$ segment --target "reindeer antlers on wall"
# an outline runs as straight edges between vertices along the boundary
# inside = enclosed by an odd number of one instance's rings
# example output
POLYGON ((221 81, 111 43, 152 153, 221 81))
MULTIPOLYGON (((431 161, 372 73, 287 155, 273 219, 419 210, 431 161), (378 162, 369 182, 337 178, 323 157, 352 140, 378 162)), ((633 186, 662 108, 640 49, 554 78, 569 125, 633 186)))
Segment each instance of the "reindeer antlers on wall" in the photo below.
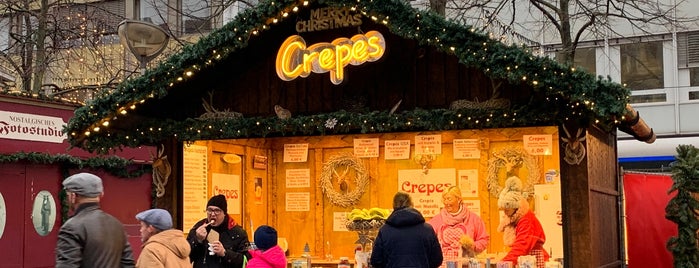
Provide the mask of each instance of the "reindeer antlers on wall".
POLYGON ((166 155, 164 153, 164 145, 161 144, 161 147, 157 149, 157 157, 151 154, 151 158, 153 162, 152 166, 153 172, 153 184, 156 190, 156 197, 161 198, 165 193, 165 186, 171 173, 171 165, 170 165, 166 155))

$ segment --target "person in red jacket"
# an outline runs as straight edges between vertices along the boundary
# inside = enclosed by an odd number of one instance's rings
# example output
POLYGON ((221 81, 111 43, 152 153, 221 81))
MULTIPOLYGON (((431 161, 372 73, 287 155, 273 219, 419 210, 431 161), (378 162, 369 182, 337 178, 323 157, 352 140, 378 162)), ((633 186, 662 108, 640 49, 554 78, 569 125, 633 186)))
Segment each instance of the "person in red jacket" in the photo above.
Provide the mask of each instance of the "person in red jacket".
POLYGON ((506 180, 505 187, 499 195, 498 206, 504 213, 505 222, 500 224, 504 231, 504 240, 511 249, 501 261, 510 261, 517 266, 518 257, 527 255, 536 256, 537 268, 545 268, 545 262, 549 260, 549 255, 545 250, 543 246, 546 239, 544 231, 541 224, 529 207, 529 203, 524 197, 521 192, 522 186, 521 180, 515 176, 511 176, 506 180), (510 231, 514 228, 514 232, 510 231), (507 237, 513 235, 515 237, 507 237))

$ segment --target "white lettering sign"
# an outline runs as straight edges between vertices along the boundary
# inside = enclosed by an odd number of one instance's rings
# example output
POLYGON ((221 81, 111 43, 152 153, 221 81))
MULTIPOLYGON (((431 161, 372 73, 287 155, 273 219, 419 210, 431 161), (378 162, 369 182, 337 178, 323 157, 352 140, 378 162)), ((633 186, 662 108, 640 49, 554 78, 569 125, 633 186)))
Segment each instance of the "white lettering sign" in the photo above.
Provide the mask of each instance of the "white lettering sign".
POLYGON ((241 180, 239 175, 218 173, 212 173, 212 192, 211 196, 218 195, 220 194, 225 196, 227 200, 228 206, 227 210, 228 214, 241 214, 241 205, 242 201, 241 186, 241 180))
POLYGON ((384 150, 384 157, 386 160, 401 159, 410 159, 410 140, 386 140, 384 150))
POLYGON ((480 152, 478 139, 453 139, 453 159, 480 159, 480 152))
POLYGON ((354 139, 354 155, 359 158, 364 158, 379 157, 379 138, 371 138, 369 139, 354 139))
POLYGON ((20 140, 41 141, 55 143, 61 143, 68 137, 62 131, 63 126, 66 124, 62 118, 30 114, 0 111, 0 138, 20 140))
POLYGON ((310 187, 310 169, 286 169, 286 175, 285 182, 286 188, 306 188, 310 187))
POLYGON ((308 155, 308 144, 284 144, 284 153, 283 162, 306 162, 308 155))
POLYGON ((552 135, 523 135, 523 146, 525 151, 532 155, 552 155, 552 150, 553 146, 552 139, 552 135))
POLYGON ((437 134, 438 135, 419 135, 415 136, 415 154, 441 154, 441 135, 437 134))
POLYGON ((450 169, 430 169, 426 175, 422 169, 398 170, 398 190, 410 194, 414 204, 414 208, 418 210, 426 217, 432 217, 439 213, 440 207, 442 207, 442 194, 451 186, 456 186, 456 170, 452 168, 450 169))

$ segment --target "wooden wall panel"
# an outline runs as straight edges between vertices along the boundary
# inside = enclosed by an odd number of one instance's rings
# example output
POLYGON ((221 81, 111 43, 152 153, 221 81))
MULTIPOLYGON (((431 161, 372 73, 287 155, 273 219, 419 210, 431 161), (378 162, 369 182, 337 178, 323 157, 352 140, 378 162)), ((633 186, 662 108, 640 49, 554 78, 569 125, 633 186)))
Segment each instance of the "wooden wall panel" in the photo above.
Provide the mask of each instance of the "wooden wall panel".
MULTIPOLYGON (((189 78, 190 84, 207 89, 195 92, 190 89, 175 87, 169 91, 167 98, 163 100, 165 105, 175 107, 176 117, 197 117, 205 112, 201 105, 183 105, 192 98, 208 98, 207 92, 214 92, 213 107, 221 111, 228 110, 244 113, 245 117, 274 115, 273 107, 278 104, 288 109, 294 114, 313 114, 331 112, 346 108, 346 100, 361 97, 366 101, 365 107, 367 111, 388 110, 398 101, 402 99, 401 110, 410 110, 418 107, 427 109, 436 108, 447 108, 452 101, 459 99, 485 101, 493 96, 492 81, 480 70, 466 68, 451 54, 438 51, 434 48, 419 45, 413 40, 402 39, 392 34, 383 26, 368 22, 362 26, 362 31, 379 30, 386 39, 386 53, 379 61, 365 63, 359 66, 349 65, 345 67, 345 80, 338 86, 330 82, 329 73, 311 73, 308 77, 285 81, 276 76, 275 62, 279 46, 291 31, 285 32, 285 25, 279 25, 270 30, 277 33, 252 38, 244 52, 235 55, 220 64, 226 68, 220 68, 206 75, 195 75, 189 78)), ((338 37, 348 37, 358 33, 355 29, 343 29, 336 32, 323 32, 305 33, 303 37, 307 43, 329 42, 338 37)), ((531 87, 503 83, 501 97, 511 98, 515 101, 528 98, 531 94, 531 87)), ((141 108, 143 113, 157 118, 159 113, 165 113, 161 107, 150 106, 147 102, 141 108)))
MULTIPOLYGON (((398 170, 422 168, 411 159, 405 160, 384 160, 382 147, 379 158, 360 159, 365 165, 370 176, 370 185, 357 204, 351 208, 343 208, 332 205, 319 188, 319 182, 323 164, 335 155, 352 152, 354 138, 379 138, 380 148, 386 140, 410 140, 413 144, 415 135, 442 134, 442 154, 432 163, 431 168, 477 169, 479 177, 479 198, 465 198, 479 201, 481 205, 481 216, 485 221, 491 236, 491 244, 487 250, 491 253, 503 252, 502 234, 495 231, 499 221, 496 197, 490 195, 486 184, 488 163, 493 153, 505 148, 522 146, 522 135, 533 134, 551 134, 553 140, 558 140, 557 127, 529 127, 531 128, 468 130, 441 132, 389 133, 383 134, 347 135, 229 140, 214 142, 215 151, 244 152, 247 163, 244 183, 246 211, 245 210, 244 228, 250 229, 248 222, 251 218, 256 226, 268 223, 278 229, 280 237, 285 237, 289 243, 290 257, 298 256, 302 253, 305 243, 309 243, 313 256, 320 258, 329 253, 336 259, 341 256, 352 257, 357 234, 353 232, 333 230, 334 214, 340 212, 348 212, 353 208, 392 207, 392 198, 398 188, 398 170), (480 159, 453 159, 453 150, 452 143, 454 139, 481 139, 484 143, 480 159), (309 143, 308 161, 304 163, 283 163, 283 145, 296 143, 309 143), (285 211, 286 192, 308 192, 311 198, 311 210, 306 212, 285 211), (285 184, 286 169, 309 169, 311 175, 311 188, 287 188, 285 184), (254 203, 253 190, 255 176, 264 176, 264 201, 260 204, 254 203), (268 168, 264 170, 251 169, 253 154, 269 155, 268 168), (326 242, 330 242, 329 249, 326 242)), ((553 155, 535 157, 539 167, 538 182, 547 168, 559 170, 558 147, 555 143, 553 155)), ((518 173, 525 183, 529 180, 527 167, 522 167, 518 173)), ((505 170, 498 170, 499 183, 504 184, 505 170)))
POLYGON ((592 263, 597 267, 620 267, 623 263, 622 246, 619 241, 622 241, 619 227, 624 223, 619 222, 621 213, 619 204, 621 190, 618 181, 618 171, 616 163, 616 136, 591 127, 588 131, 587 139, 588 151, 588 165, 591 195, 590 193, 591 230, 593 257, 598 263, 592 263))

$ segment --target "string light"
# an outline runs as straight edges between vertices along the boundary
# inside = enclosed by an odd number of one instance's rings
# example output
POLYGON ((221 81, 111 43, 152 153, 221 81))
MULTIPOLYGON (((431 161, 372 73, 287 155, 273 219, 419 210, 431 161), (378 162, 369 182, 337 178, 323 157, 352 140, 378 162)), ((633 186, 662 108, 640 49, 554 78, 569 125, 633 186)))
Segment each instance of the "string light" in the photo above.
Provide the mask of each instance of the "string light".
MULTIPOLYGON (((163 132, 163 135, 167 135, 185 140, 195 140, 208 135, 217 135, 217 137, 242 137, 249 134, 241 133, 241 129, 245 129, 247 133, 249 128, 256 127, 266 134, 282 131, 286 128, 292 127, 292 131, 297 131, 300 133, 307 133, 309 129, 323 132, 330 131, 321 126, 327 116, 332 116, 333 112, 329 114, 323 114, 307 117, 291 118, 300 124, 295 125, 291 123, 279 125, 279 122, 272 118, 257 118, 248 126, 243 125, 248 119, 230 120, 224 121, 213 124, 205 124, 190 126, 185 134, 172 132, 177 130, 178 126, 171 126, 172 122, 153 122, 154 125, 148 128, 152 133, 154 128, 163 132), (303 126, 304 129, 295 129, 296 126, 303 126), (212 134, 213 130, 217 134, 212 134)), ((451 125, 450 129, 480 127, 487 126, 491 127, 506 122, 505 124, 513 124, 514 121, 522 122, 542 120, 538 122, 544 122, 549 119, 539 118, 535 118, 542 115, 527 114, 526 116, 520 116, 516 113, 501 113, 500 117, 492 113, 481 115, 468 116, 466 121, 462 113, 458 113, 449 118, 449 112, 439 111, 432 111, 431 116, 421 117, 419 116, 411 118, 400 116, 394 116, 390 117, 394 121, 383 121, 380 117, 355 121, 350 120, 345 122, 340 119, 338 123, 341 129, 348 131, 353 127, 353 123, 364 130, 376 131, 378 126, 393 126, 387 130, 399 130, 405 127, 412 129, 418 129, 425 126, 422 121, 429 121, 436 118, 446 117, 442 124, 446 124, 451 125), (412 121, 417 117, 419 121, 412 121)), ((459 58, 469 63, 476 62, 480 59, 479 64, 491 63, 493 59, 489 57, 489 49, 497 52, 503 49, 496 44, 497 40, 489 41, 485 42, 475 41, 481 47, 471 45, 465 46, 453 40, 445 27, 438 28, 443 34, 434 35, 429 26, 421 27, 425 24, 421 20, 421 13, 416 13, 415 17, 417 21, 416 25, 412 31, 409 30, 404 34, 418 38, 421 36, 423 41, 425 40, 453 53, 457 51, 456 46, 460 47, 458 54, 459 58)), ((258 24, 252 25, 246 22, 248 18, 240 18, 244 23, 237 23, 238 27, 232 27, 233 34, 229 40, 238 40, 242 44, 235 44, 230 48, 225 48, 223 52, 215 50, 211 51, 210 55, 201 58, 205 59, 203 67, 208 68, 216 60, 222 59, 239 48, 244 46, 242 40, 250 38, 248 34, 242 35, 238 33, 242 32, 257 36, 261 31, 269 29, 275 24, 289 16, 288 7, 275 7, 276 11, 277 17, 271 19, 265 19, 258 24)), ((510 73, 503 77, 514 80, 518 77, 523 81, 531 81, 530 84, 537 87, 541 81, 547 81, 543 84, 548 88, 547 95, 557 94, 564 96, 562 91, 554 91, 549 81, 551 76, 546 74, 541 78, 538 73, 533 74, 534 78, 531 77, 530 70, 519 71, 517 63, 523 64, 523 61, 516 61, 518 55, 514 55, 507 53, 501 57, 516 64, 513 66, 508 66, 504 69, 500 66, 491 65, 483 70, 487 73, 491 73, 501 74, 503 71, 510 73), (516 56, 511 60, 510 56, 516 56)), ((161 81, 162 85, 168 85, 172 87, 179 82, 185 81, 183 77, 193 77, 202 69, 195 65, 190 69, 186 70, 182 67, 171 64, 166 67, 172 70, 176 77, 172 75, 165 76, 170 81, 161 81)), ((138 132, 141 136, 118 135, 103 128, 99 135, 93 133, 93 141, 108 142, 105 139, 99 140, 99 136, 114 136, 127 142, 139 143, 145 140, 150 140, 154 139, 152 134, 146 135, 142 132, 138 132)), ((576 101, 574 105, 570 104, 570 109, 574 109, 582 103, 590 110, 596 105, 585 98, 579 98, 580 101, 576 101)), ((384 24, 388 25, 388 16, 384 16, 377 14, 367 15, 372 21, 379 21, 384 24)), ((361 14, 367 14, 367 8, 360 5, 367 5, 367 3, 358 2, 359 6, 352 6, 350 10, 361 10, 361 14)), ((161 91, 155 87, 152 92, 148 93, 148 98, 154 98, 153 92, 157 92, 161 98, 163 94, 167 94, 167 90, 161 91)), ((579 109, 570 112, 570 115, 583 115, 584 110, 579 109)), ((564 70, 560 72, 554 71, 555 75, 565 76, 567 69, 556 69, 557 67, 553 70, 564 70)), ((391 25, 396 29, 407 29, 406 24, 391 25)), ((499 41, 507 40, 508 38, 503 34, 498 34, 499 41)), ((553 98, 557 103, 560 98, 545 96, 546 100, 550 102, 553 98)), ((143 90, 142 86, 136 86, 131 89, 135 92, 143 90)), ((156 76, 151 76, 150 80, 153 84, 157 83, 156 76)), ((103 114, 95 112, 90 118, 98 117, 103 114)), ((299 8, 293 5, 292 12, 298 12, 299 8)), ((471 26, 468 30, 473 33, 477 30, 471 26)), ((124 96, 131 96, 122 90, 120 94, 124 96)), ((544 66, 537 70, 542 70, 546 71, 548 67, 544 66)), ((69 73, 74 68, 66 68, 66 73, 69 73)), ((140 97, 138 103, 142 103, 146 100, 140 97)), ((126 109, 117 111, 125 115, 126 109)), ((308 1, 304 1, 302 6, 308 6, 308 1)), ((536 58, 527 57, 530 62, 536 58)), ((569 120, 570 116, 565 115, 565 120, 569 120)), ((71 132, 74 136, 78 136, 77 132, 71 132)), ((107 120, 105 119, 101 122, 109 124, 107 120)), ((525 66, 529 67, 532 64, 528 62, 525 66)), ((275 2, 271 2, 270 5, 276 6, 275 2)), ((407 111, 406 116, 412 114, 407 111)), ((112 116, 106 116, 105 118, 112 118, 112 116)), ((574 67, 570 72, 575 72, 574 67)), ((619 99, 627 99, 627 96, 619 99)), ((108 148, 100 145, 100 148, 108 148)), ((593 97, 598 97, 596 93, 593 97)), ((557 105, 554 101, 552 105, 557 105)), ((559 105, 563 105, 566 103, 560 103, 559 105)), ((597 118, 595 122, 600 122, 597 118)), ((135 81, 143 81, 136 79, 135 81)), ((566 99, 570 98, 566 95, 566 99)), ((250 130, 251 133, 255 132, 250 130)))

